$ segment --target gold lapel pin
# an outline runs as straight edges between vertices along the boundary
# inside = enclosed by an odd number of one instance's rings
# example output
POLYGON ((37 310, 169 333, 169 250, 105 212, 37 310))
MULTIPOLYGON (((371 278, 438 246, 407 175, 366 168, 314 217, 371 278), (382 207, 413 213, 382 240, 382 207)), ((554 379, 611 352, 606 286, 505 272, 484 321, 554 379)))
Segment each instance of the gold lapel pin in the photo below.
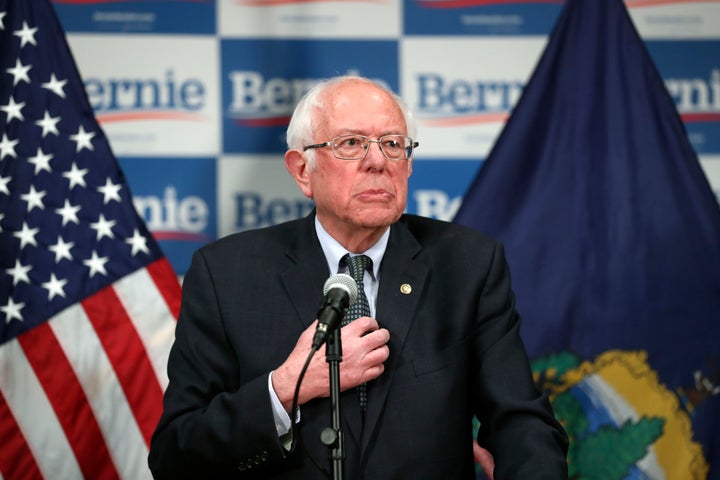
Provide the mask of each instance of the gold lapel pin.
POLYGON ((400 292, 406 295, 410 294, 412 292, 412 288, 410 284, 405 283, 400 286, 400 292))

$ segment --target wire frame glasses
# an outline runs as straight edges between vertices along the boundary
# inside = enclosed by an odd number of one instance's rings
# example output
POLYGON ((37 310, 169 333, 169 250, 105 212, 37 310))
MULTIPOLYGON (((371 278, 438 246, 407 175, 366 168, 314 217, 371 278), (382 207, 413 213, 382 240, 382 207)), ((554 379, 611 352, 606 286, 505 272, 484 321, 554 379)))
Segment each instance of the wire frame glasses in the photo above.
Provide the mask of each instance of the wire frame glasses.
POLYGON ((420 144, 409 137, 404 135, 394 134, 384 135, 375 140, 363 135, 350 134, 336 137, 326 142, 304 146, 303 150, 331 147, 335 157, 342 160, 361 160, 366 156, 369 149, 370 143, 377 143, 381 151, 386 158, 390 160, 403 160, 411 158, 415 149, 420 144))

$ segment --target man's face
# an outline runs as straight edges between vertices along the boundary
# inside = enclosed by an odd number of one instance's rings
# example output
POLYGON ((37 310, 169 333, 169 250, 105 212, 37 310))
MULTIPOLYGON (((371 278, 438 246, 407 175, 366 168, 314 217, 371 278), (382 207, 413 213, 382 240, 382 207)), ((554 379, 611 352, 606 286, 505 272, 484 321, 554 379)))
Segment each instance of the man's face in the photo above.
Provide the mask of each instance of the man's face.
MULTIPOLYGON (((405 209, 407 197, 408 181, 412 169, 410 160, 387 160, 376 143, 371 142, 366 157, 361 160, 342 160, 335 158, 331 147, 315 149, 315 167, 308 171, 309 183, 304 193, 315 200, 318 218, 329 233, 359 229, 387 227, 398 219, 405 209)), ((367 136, 374 140, 385 134, 406 134, 406 127, 403 115, 393 98, 375 87, 364 83, 348 83, 340 86, 327 93, 324 111, 319 112, 314 141, 320 143, 344 134, 359 134, 367 136)))

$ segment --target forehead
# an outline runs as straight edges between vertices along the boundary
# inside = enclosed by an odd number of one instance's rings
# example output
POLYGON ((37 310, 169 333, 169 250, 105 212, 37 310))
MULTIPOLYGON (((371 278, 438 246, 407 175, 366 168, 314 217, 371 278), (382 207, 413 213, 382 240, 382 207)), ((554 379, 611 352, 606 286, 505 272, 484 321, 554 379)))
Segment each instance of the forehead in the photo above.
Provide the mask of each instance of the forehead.
POLYGON ((335 86, 324 94, 324 108, 317 112, 317 130, 323 133, 334 134, 349 132, 379 135, 389 133, 406 133, 406 127, 402 111, 393 96, 372 84, 357 82, 352 82, 335 86))

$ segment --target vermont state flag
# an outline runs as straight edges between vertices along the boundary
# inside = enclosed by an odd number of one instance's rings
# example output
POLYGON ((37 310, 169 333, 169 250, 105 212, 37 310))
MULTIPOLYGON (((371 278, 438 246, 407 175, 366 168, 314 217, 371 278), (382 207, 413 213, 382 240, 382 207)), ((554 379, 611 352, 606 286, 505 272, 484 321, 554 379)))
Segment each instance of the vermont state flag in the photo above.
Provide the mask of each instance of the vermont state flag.
POLYGON ((672 100, 621 0, 569 0, 561 13, 545 51, 506 126, 464 198, 455 220, 490 234, 505 244, 525 340, 539 387, 549 392, 556 414, 572 439, 568 457, 570 478, 608 480, 633 479, 720 479, 720 208, 703 173, 672 100))

